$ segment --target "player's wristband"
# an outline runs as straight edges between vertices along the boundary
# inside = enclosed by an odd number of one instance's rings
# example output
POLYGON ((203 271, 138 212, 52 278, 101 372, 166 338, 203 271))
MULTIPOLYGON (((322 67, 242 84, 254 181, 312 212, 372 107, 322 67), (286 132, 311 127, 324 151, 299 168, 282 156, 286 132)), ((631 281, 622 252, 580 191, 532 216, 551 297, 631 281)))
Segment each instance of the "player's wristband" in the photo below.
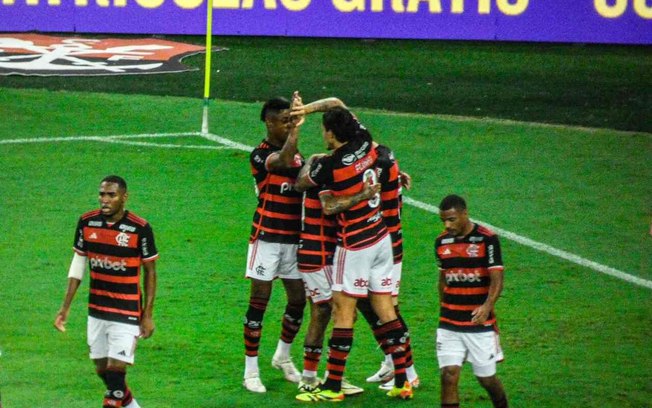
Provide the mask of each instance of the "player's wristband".
POLYGON ((74 253, 73 257, 67 277, 77 279, 81 281, 83 278, 86 268, 87 261, 87 257, 79 255, 78 253, 74 253))

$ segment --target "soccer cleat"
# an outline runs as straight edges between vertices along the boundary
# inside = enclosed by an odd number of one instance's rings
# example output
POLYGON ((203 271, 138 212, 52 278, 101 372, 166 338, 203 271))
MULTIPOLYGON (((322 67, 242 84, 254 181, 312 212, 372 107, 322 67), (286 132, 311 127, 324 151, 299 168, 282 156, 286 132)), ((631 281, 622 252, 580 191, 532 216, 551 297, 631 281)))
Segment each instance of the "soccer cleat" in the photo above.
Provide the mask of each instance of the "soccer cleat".
POLYGON ((405 400, 412 399, 413 397, 413 391, 412 386, 409 381, 405 381, 405 382, 402 388, 399 388, 395 386, 389 391, 385 394, 391 398, 397 398, 405 400))
MULTIPOLYGON (((387 391, 391 390, 394 387, 395 383, 394 379, 391 379, 391 380, 380 385, 379 384, 379 389, 387 391)), ((419 388, 420 384, 420 380, 418 376, 412 380, 410 380, 410 383, 413 389, 419 388)))
POLYGON ((298 389, 300 393, 307 393, 315 391, 321 384, 321 383, 318 379, 314 378, 308 378, 301 380, 298 385, 298 389))
POLYGON ((290 357, 284 360, 276 359, 275 356, 272 360, 272 366, 275 368, 283 371, 285 379, 288 381, 295 383, 299 383, 301 379, 301 375, 294 365, 290 357))
POLYGON ((250 373, 246 374, 244 378, 243 385, 248 391, 258 393, 265 393, 267 388, 263 385, 258 372, 253 372, 255 373, 250 373))
POLYGON ((298 394, 295 398, 300 401, 305 402, 318 402, 322 401, 333 402, 340 402, 344 400, 344 394, 342 391, 338 392, 333 391, 328 389, 322 390, 320 388, 316 388, 313 392, 307 392, 298 394))
POLYGON ((352 384, 344 378, 342 378, 341 386, 341 390, 345 396, 352 396, 360 394, 364 392, 364 389, 360 387, 356 386, 352 384))
POLYGON ((384 383, 394 378, 394 373, 393 366, 383 361, 381 364, 380 368, 375 374, 371 376, 366 379, 367 382, 382 382, 384 383))

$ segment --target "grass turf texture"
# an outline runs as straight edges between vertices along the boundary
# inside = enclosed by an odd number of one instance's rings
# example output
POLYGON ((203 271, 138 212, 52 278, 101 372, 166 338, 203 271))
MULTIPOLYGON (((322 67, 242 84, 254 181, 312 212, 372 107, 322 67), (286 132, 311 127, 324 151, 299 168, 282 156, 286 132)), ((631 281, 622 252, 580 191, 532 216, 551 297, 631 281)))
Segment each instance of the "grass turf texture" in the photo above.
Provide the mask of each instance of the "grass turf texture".
MULTIPOLYGON (((211 95, 216 98, 249 102, 263 100, 278 94, 289 96, 292 90, 300 89, 308 100, 334 95, 342 97, 351 105, 392 111, 430 113, 499 118, 652 132, 652 54, 649 47, 635 46, 432 41, 364 40, 231 37, 215 37, 213 43, 230 50, 213 53, 211 95)), ((71 90, 203 97, 204 55, 185 58, 184 63, 199 70, 180 74, 151 75, 145 80, 139 75, 101 77, 0 77, 0 87, 24 87, 71 90)), ((203 37, 166 37, 175 40, 204 44, 203 37)))
MULTIPOLYGON (((247 239, 255 201, 246 152, 234 150, 206 151, 125 146, 95 142, 0 144, 2 173, 4 242, 0 248, 2 288, 0 346, 0 387, 6 407, 98 406, 102 387, 87 356, 85 329, 87 278, 81 285, 65 335, 55 332, 51 323, 63 297, 75 223, 80 213, 96 207, 97 182, 108 173, 122 174, 130 184, 129 208, 152 222, 161 254, 155 337, 139 343, 136 363, 127 380, 144 407, 300 406, 294 399, 296 389, 268 365, 280 330, 283 290, 277 285, 266 318, 261 350, 262 377, 270 392, 261 396, 244 392, 241 385, 243 365, 242 320, 248 295, 248 284, 243 278, 247 239)), ((406 195, 433 205, 452 190, 465 195, 476 218, 651 280, 652 243, 646 232, 649 226, 650 135, 547 127, 491 121, 461 120, 425 115, 403 115, 355 109, 380 142, 393 146, 404 168, 414 176, 414 189, 406 195)), ((642 407, 652 399, 652 366, 648 363, 652 292, 503 239, 504 260, 507 268, 505 290, 498 309, 507 360, 498 369, 514 407, 642 407)), ((1 139, 66 136, 132 134, 193 131, 199 128, 201 101, 194 99, 0 89, 0 111, 7 120, 0 122, 1 139)), ((423 385, 416 393, 414 406, 437 406, 440 396, 433 340, 437 314, 436 277, 431 244, 441 227, 435 215, 407 205, 404 211, 405 257, 401 307, 411 329, 417 367, 423 385)), ((211 132, 251 146, 263 137, 263 126, 257 119, 260 105, 221 101, 211 104, 211 132)), ((388 403, 376 386, 363 384, 365 377, 377 370, 381 356, 362 320, 356 327, 356 339, 346 372, 349 379, 367 389, 362 396, 346 400, 345 405, 370 407, 388 403)), ((461 395, 466 408, 491 406, 467 365, 462 374, 461 395)), ((322 150, 317 117, 311 117, 302 132, 301 147, 305 155, 322 150)), ((147 140, 155 143, 212 144, 200 138, 147 140)), ((293 349, 294 360, 300 365, 304 326, 293 349)))

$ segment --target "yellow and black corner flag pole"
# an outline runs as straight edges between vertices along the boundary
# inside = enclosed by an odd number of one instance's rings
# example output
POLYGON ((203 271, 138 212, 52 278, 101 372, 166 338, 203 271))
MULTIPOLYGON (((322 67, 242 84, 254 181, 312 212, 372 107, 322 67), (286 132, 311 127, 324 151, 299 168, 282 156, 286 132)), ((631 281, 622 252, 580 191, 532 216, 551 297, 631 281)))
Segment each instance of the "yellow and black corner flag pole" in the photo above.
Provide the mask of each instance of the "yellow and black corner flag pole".
POLYGON ((204 96, 201 134, 209 134, 208 117, 208 111, 210 96, 211 56, 212 58, 212 22, 213 0, 207 0, 206 34, 205 68, 204 89, 204 96))

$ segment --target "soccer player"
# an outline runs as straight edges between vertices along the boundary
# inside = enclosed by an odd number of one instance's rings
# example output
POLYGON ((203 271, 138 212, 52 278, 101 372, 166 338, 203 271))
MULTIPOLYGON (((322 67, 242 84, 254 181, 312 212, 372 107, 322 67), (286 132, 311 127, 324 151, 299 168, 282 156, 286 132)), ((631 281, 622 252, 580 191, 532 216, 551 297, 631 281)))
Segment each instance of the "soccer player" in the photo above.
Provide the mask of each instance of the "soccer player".
MULTIPOLYGON (((391 241, 380 211, 380 195, 375 196, 337 214, 338 232, 338 243, 334 257, 333 285, 334 327, 329 343, 328 376, 324 384, 312 392, 307 392, 296 396, 300 401, 339 401, 344 399, 341 384, 347 358, 351 350, 357 298, 371 296, 373 308, 383 324, 380 330, 383 346, 393 355, 396 381, 401 387, 395 387, 387 393, 391 398, 412 399, 413 393, 405 373, 405 343, 409 335, 395 313, 391 298, 392 287, 391 282, 392 258, 391 241)), ((340 106, 326 111, 323 116, 323 137, 328 150, 333 150, 332 154, 318 158, 303 168, 295 185, 298 191, 318 186, 324 188, 322 195, 349 195, 360 191, 369 179, 374 185, 377 180, 374 164, 377 158, 371 135, 348 110, 340 106)), ((313 111, 308 103, 299 112, 305 114, 313 111)))
POLYGON ((104 178, 99 187, 99 199, 100 209, 88 212, 80 217, 76 231, 73 248, 75 252, 68 274, 68 285, 63 304, 55 318, 54 327, 64 333, 71 305, 86 270, 86 265, 90 264, 90 289, 88 309, 88 341, 91 358, 95 365, 97 373, 106 386, 102 407, 118 407, 135 408, 139 407, 125 381, 127 366, 133 364, 137 338, 148 338, 154 333, 153 311, 156 289, 156 259, 159 257, 150 223, 124 208, 128 195, 126 182, 122 177, 112 175, 104 178), (141 302, 141 291, 140 280, 141 266, 144 271, 144 302, 141 302))
MULTIPOLYGON (((329 213, 336 209, 349 208, 363 200, 371 198, 380 191, 380 185, 365 184, 363 190, 351 196, 329 196, 327 215, 323 210, 318 187, 314 187, 305 191, 303 201, 303 213, 299 247, 297 255, 298 268, 302 275, 306 291, 306 295, 310 301, 310 319, 304 342, 304 367, 299 387, 300 393, 311 392, 321 384, 317 376, 318 365, 321 357, 326 328, 330 320, 332 309, 331 304, 332 294, 331 287, 333 258, 337 240, 335 215, 329 213)), ((362 393, 363 389, 354 385, 343 379, 342 384, 342 392, 346 395, 350 396, 362 393)), ((308 162, 310 163, 321 155, 313 155, 308 162)))
POLYGON ((476 224, 469 219, 466 201, 458 195, 449 195, 441 201, 439 214, 446 230, 435 239, 435 253, 440 272, 439 281, 440 315, 436 344, 441 377, 441 407, 459 408, 458 384, 463 363, 469 361, 480 384, 488 393, 495 408, 508 408, 507 397, 501 382, 496 375, 496 364, 504 358, 500 347, 494 307, 503 289, 503 265, 498 237, 488 228, 476 224))
MULTIPOLYGON (((296 178, 305 161, 298 151, 298 126, 289 115, 290 103, 287 99, 278 97, 269 100, 263 105, 260 118, 265 124, 267 132, 265 139, 250 154, 251 173, 254 178, 258 203, 253 218, 247 258, 246 276, 250 281, 249 305, 245 315, 244 332, 245 356, 244 387, 251 392, 262 393, 267 391, 260 378, 258 360, 259 346, 263 327, 262 322, 272 290, 273 280, 279 277, 282 281, 287 295, 287 302, 282 320, 282 332, 272 359, 272 366, 283 371, 285 379, 298 384, 301 377, 290 357, 290 348, 302 322, 306 299, 302 278, 297 268, 297 253, 300 228, 302 195, 293 188, 296 178)), ((298 93, 292 98, 297 101, 298 93)))
MULTIPOLYGON (((407 173, 400 171, 399 167, 392 150, 383 145, 374 144, 378 154, 376 165, 379 181, 382 187, 381 194, 382 215, 391 236, 393 256, 392 283, 393 281, 392 299, 396 314, 408 331, 407 326, 400 312, 398 302, 398 298, 402 272, 403 242, 401 221, 402 201, 402 188, 410 189, 411 179, 407 173)), ((392 358, 391 354, 386 354, 379 371, 367 379, 367 382, 382 382, 379 389, 390 390, 394 387, 392 358)), ((381 341, 376 331, 380 328, 378 316, 374 313, 368 298, 358 300, 358 308, 370 326, 376 337, 377 341, 381 341)), ((408 340, 406 344, 406 374, 413 388, 418 388, 420 381, 414 366, 411 344, 408 340)))

